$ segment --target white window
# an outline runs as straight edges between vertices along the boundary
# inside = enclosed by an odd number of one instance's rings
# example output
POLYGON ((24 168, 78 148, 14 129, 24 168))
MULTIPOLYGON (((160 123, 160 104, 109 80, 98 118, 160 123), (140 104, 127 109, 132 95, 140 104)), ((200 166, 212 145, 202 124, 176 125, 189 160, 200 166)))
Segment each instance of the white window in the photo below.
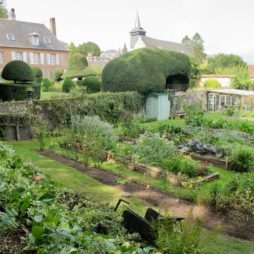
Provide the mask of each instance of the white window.
POLYGON ((32 39, 32 43, 34 46, 38 46, 39 44, 39 36, 35 35, 31 37, 32 39))
POLYGON ((40 58, 40 53, 34 53, 33 56, 33 63, 36 64, 40 64, 41 63, 40 58))
POLYGON ((14 34, 10 33, 6 34, 7 39, 13 41, 15 41, 15 37, 14 34))
POLYGON ((49 63, 49 64, 54 65, 56 65, 56 54, 50 54, 49 63))
POLYGON ((12 60, 23 60, 23 53, 21 52, 16 52, 15 51, 14 56, 12 60))
POLYGON ((4 63, 3 52, 0 52, 0 64, 3 64, 4 63))

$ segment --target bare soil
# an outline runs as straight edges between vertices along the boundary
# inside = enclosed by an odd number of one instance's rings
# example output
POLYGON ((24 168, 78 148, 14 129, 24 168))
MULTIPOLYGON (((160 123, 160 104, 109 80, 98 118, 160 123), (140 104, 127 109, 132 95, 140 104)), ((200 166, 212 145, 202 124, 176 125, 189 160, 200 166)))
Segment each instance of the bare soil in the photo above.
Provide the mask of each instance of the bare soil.
POLYGON ((173 194, 167 193, 148 185, 132 180, 125 176, 102 169, 95 168, 65 157, 48 151, 40 151, 39 154, 62 163, 63 164, 74 168, 106 185, 117 187, 122 193, 123 197, 131 196, 136 197, 145 201, 156 207, 160 210, 176 216, 188 217, 191 213, 194 218, 204 219, 205 228, 212 229, 220 228, 220 233, 248 240, 254 240, 254 223, 248 223, 248 225, 240 225, 229 219, 220 217, 220 216, 208 208, 177 197, 173 194), (124 179, 124 181, 119 181, 119 179, 124 179))

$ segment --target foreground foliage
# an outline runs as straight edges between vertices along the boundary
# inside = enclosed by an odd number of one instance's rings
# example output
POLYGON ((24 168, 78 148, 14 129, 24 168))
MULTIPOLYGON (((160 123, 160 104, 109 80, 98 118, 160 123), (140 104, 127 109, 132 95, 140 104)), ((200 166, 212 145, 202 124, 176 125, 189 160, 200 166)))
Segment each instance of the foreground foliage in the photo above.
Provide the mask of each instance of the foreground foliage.
POLYGON ((1 180, 0 191, 0 253, 18 253, 28 251, 35 253, 125 253, 150 253, 149 249, 142 250, 139 247, 129 243, 124 236, 125 231, 121 225, 121 217, 112 210, 109 206, 101 204, 97 204, 81 195, 68 191, 61 190, 45 176, 39 173, 30 165, 22 162, 19 158, 15 156, 13 151, 0 144, 0 157, 1 161, 0 174, 1 180))

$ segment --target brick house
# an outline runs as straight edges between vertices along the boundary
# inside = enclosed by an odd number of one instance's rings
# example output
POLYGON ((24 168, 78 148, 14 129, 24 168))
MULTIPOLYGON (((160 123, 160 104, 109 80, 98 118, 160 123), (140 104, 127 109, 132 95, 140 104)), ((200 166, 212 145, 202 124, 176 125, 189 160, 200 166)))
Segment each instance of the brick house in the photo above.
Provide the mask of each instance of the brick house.
POLYGON ((11 9, 9 19, 0 19, 0 73, 7 62, 14 60, 22 60, 30 64, 30 65, 40 67, 44 76, 50 77, 52 76, 52 72, 55 68, 59 68, 63 70, 66 70, 68 66, 68 51, 64 45, 56 37, 56 31, 55 18, 50 18, 50 30, 43 24, 29 22, 17 21, 14 9, 11 9))

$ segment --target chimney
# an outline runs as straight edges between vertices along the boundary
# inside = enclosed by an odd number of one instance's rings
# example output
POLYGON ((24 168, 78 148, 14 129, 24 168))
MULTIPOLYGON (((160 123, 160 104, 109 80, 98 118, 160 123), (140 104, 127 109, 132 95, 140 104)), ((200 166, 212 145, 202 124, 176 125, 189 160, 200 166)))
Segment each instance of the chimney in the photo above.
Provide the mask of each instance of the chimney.
POLYGON ((56 25, 55 18, 53 17, 51 18, 50 19, 50 30, 56 37, 56 25))
POLYGON ((16 20, 16 18, 15 9, 13 8, 12 7, 9 13, 8 18, 10 20, 16 20))

